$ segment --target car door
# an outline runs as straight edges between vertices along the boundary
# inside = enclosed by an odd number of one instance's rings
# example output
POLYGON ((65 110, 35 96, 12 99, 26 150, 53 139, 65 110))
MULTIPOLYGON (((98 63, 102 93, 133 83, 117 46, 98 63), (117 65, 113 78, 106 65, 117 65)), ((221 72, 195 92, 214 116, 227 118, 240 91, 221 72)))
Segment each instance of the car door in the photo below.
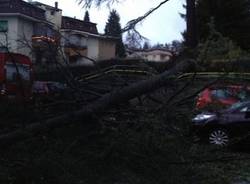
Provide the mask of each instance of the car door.
POLYGON ((237 133, 244 133, 250 131, 250 106, 248 105, 249 106, 245 106, 234 111, 226 114, 222 122, 234 132, 237 133))

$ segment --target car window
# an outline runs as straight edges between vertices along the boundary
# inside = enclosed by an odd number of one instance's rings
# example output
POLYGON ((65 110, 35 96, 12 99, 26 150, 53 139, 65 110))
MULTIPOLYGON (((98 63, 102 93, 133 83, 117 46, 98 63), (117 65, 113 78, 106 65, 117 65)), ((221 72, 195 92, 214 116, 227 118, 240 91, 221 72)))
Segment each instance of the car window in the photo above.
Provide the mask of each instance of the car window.
POLYGON ((242 90, 244 89, 241 90, 236 94, 240 101, 241 100, 246 100, 250 99, 250 91, 246 90, 242 90))
POLYGON ((240 112, 250 112, 250 102, 248 101, 244 102, 239 102, 235 103, 228 108, 227 110, 231 111, 232 112, 237 112, 235 111, 240 112))
POLYGON ((228 89, 214 89, 216 90, 212 90, 211 93, 212 97, 218 99, 226 99, 232 96, 232 95, 228 89))
POLYGON ((235 111, 233 110, 238 110, 243 108, 246 107, 247 103, 245 102, 238 102, 236 103, 235 103, 228 108, 228 110, 235 111))
POLYGON ((23 80, 30 80, 30 70, 28 65, 15 64, 17 65, 16 66, 13 64, 12 63, 8 63, 7 65, 6 63, 6 77, 7 81, 16 82, 17 78, 17 69, 18 67, 18 71, 20 76, 23 80))

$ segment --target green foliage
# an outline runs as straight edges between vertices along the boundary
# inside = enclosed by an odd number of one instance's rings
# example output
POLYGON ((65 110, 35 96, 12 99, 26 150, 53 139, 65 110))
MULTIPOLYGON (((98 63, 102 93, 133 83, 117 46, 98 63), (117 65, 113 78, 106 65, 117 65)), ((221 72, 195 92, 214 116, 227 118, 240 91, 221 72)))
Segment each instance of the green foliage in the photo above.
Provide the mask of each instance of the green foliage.
POLYGON ((86 22, 90 22, 89 12, 87 11, 85 12, 84 21, 86 22))
POLYGON ((249 44, 250 38, 250 33, 249 35, 250 29, 250 2, 247 0, 198 0, 196 5, 196 9, 197 25, 199 36, 199 40, 202 42, 206 41, 210 35, 210 29, 208 24, 213 16, 214 20, 214 26, 223 36, 227 37, 241 47, 242 49, 247 50, 250 48, 249 44))
POLYGON ((213 19, 212 19, 210 24, 209 25, 210 32, 209 36, 206 41, 205 41, 199 45, 199 52, 197 60, 198 62, 201 66, 206 68, 213 64, 216 60, 222 60, 226 62, 229 62, 238 59, 243 56, 243 51, 237 46, 233 43, 233 41, 226 37, 225 37, 215 29, 213 19))
POLYGON ((120 17, 116 10, 112 10, 110 13, 108 20, 105 27, 105 35, 110 36, 116 37, 117 41, 116 48, 116 56, 121 57, 125 57, 125 49, 122 38, 122 32, 120 22, 120 17))

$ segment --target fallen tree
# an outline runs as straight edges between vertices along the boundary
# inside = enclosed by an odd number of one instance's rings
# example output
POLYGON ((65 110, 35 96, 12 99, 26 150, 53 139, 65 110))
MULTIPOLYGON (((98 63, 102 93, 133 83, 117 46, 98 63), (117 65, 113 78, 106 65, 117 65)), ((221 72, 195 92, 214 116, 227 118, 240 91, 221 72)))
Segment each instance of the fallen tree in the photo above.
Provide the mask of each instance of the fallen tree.
POLYGON ((54 128, 58 128, 68 124, 74 121, 83 121, 84 118, 99 114, 104 112, 110 108, 114 105, 122 103, 134 98, 153 91, 161 87, 166 86, 171 83, 170 81, 175 79, 178 75, 190 69, 195 67, 195 62, 192 60, 186 60, 176 65, 176 66, 171 69, 159 75, 157 75, 147 80, 132 84, 126 87, 119 89, 113 91, 109 93, 104 95, 98 99, 91 103, 83 107, 79 110, 68 113, 42 121, 33 123, 23 128, 4 134, 0 135, 0 145, 7 146, 23 140, 27 138, 35 136, 44 131, 50 130, 54 128))

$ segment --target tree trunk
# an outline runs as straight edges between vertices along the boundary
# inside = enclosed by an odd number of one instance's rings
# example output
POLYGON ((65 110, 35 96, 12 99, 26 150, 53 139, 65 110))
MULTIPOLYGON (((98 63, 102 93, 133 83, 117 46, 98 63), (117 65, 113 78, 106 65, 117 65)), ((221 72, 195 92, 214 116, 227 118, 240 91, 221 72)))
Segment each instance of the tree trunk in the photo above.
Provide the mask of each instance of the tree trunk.
POLYGON ((186 18, 187 34, 186 43, 189 48, 194 48, 196 47, 198 42, 197 39, 196 15, 195 10, 195 0, 186 0, 186 5, 187 3, 186 10, 186 18))

